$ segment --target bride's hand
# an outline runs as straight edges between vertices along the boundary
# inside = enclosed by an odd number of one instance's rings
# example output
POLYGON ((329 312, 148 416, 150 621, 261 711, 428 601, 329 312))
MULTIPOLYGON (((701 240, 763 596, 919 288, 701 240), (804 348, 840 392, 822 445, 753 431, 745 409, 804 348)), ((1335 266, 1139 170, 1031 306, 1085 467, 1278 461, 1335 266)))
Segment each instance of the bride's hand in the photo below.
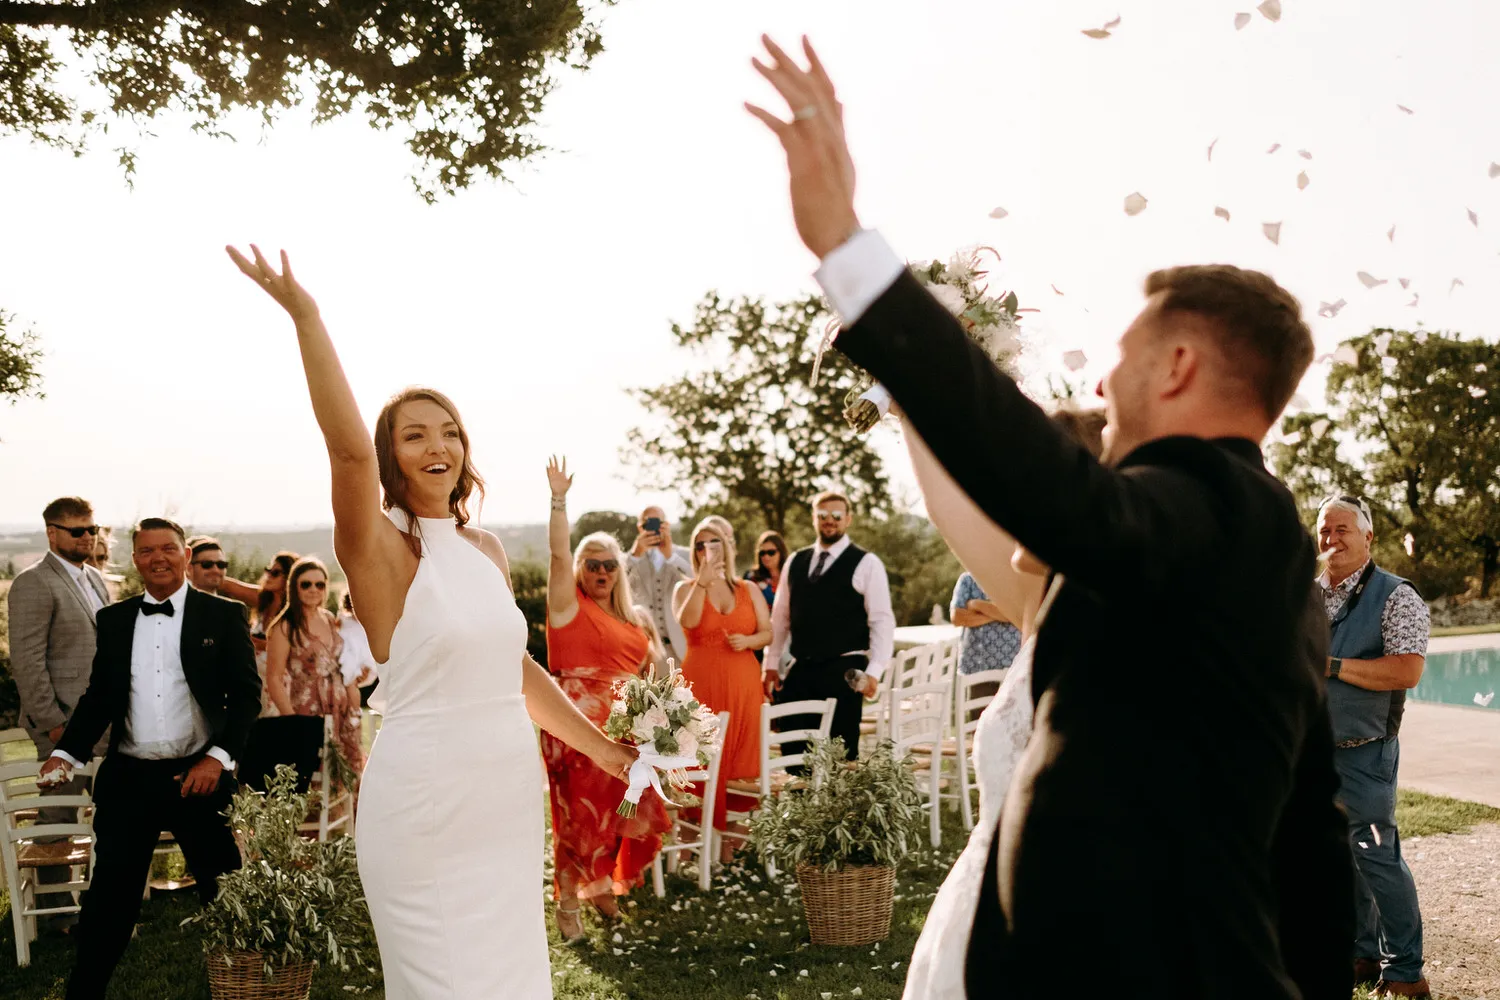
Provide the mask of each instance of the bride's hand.
POLYGON ((554 456, 549 459, 547 470, 547 475, 552 497, 557 498, 565 496, 571 488, 573 477, 567 473, 566 459, 554 456))
POLYGON ((628 783, 630 769, 639 757, 636 749, 613 741, 606 740, 597 753, 591 757, 595 764, 615 778, 628 783))
POLYGON ((315 318, 319 315, 316 302, 296 280, 290 267, 288 256, 284 250, 280 252, 281 270, 279 274, 263 256, 258 246, 251 244, 254 261, 249 260, 234 247, 226 245, 226 250, 231 258, 243 273, 258 285, 280 305, 296 321, 315 318))

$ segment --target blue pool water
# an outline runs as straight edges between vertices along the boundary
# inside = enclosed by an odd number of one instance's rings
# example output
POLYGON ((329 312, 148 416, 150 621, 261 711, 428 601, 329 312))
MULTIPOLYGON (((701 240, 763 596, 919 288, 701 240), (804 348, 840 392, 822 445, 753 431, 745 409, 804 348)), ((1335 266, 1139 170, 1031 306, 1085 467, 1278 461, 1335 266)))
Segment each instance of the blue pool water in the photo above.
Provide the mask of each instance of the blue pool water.
POLYGON ((1410 698, 1420 701, 1488 708, 1500 712, 1500 697, 1495 696, 1500 687, 1500 648, 1482 648, 1429 654, 1421 682, 1409 694, 1410 698))

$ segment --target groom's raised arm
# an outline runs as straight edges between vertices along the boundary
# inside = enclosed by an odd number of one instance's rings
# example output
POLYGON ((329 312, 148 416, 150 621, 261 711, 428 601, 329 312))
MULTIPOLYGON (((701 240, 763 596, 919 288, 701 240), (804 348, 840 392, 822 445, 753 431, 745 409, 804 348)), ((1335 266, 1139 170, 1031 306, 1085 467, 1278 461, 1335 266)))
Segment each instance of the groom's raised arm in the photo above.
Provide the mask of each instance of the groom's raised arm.
POLYGON ((943 467, 990 518, 1054 569, 1101 593, 1122 586, 1137 590, 1157 579, 1180 578, 1181 561, 1202 549, 1214 527, 1206 519, 1202 484, 1190 476, 1156 467, 1124 472, 1107 468, 1054 423, 974 344, 951 313, 922 287, 877 232, 863 230, 826 256, 816 276, 845 324, 835 346, 884 384, 943 467), (974 440, 991 443, 975 448, 974 440))

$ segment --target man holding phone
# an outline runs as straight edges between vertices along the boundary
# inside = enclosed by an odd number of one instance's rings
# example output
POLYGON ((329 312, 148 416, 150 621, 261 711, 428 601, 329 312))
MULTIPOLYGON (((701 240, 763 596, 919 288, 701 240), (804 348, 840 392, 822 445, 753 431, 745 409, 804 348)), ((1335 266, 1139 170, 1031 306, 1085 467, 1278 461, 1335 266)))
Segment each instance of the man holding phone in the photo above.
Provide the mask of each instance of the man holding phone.
POLYGON ((661 639, 665 654, 680 664, 686 651, 686 641, 670 605, 677 582, 693 577, 688 550, 673 544, 669 523, 662 508, 651 506, 642 511, 638 523, 638 536, 627 558, 627 577, 635 603, 648 610, 661 639))

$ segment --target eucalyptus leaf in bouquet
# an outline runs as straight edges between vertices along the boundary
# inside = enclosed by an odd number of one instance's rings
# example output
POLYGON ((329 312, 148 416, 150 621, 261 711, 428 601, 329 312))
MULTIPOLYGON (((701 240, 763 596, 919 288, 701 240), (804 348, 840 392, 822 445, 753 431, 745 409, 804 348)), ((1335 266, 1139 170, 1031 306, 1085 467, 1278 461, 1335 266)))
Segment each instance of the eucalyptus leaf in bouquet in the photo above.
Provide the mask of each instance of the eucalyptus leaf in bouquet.
POLYGON ((603 730, 611 739, 637 747, 640 755, 630 771, 628 790, 616 812, 627 817, 634 815, 642 794, 650 786, 664 799, 669 798, 657 775, 664 772, 670 789, 680 790, 688 785, 684 773, 691 768, 705 768, 722 743, 723 735, 719 730, 717 716, 694 697, 691 687, 684 679, 671 659, 666 673, 625 679, 615 684, 614 699, 603 730))

